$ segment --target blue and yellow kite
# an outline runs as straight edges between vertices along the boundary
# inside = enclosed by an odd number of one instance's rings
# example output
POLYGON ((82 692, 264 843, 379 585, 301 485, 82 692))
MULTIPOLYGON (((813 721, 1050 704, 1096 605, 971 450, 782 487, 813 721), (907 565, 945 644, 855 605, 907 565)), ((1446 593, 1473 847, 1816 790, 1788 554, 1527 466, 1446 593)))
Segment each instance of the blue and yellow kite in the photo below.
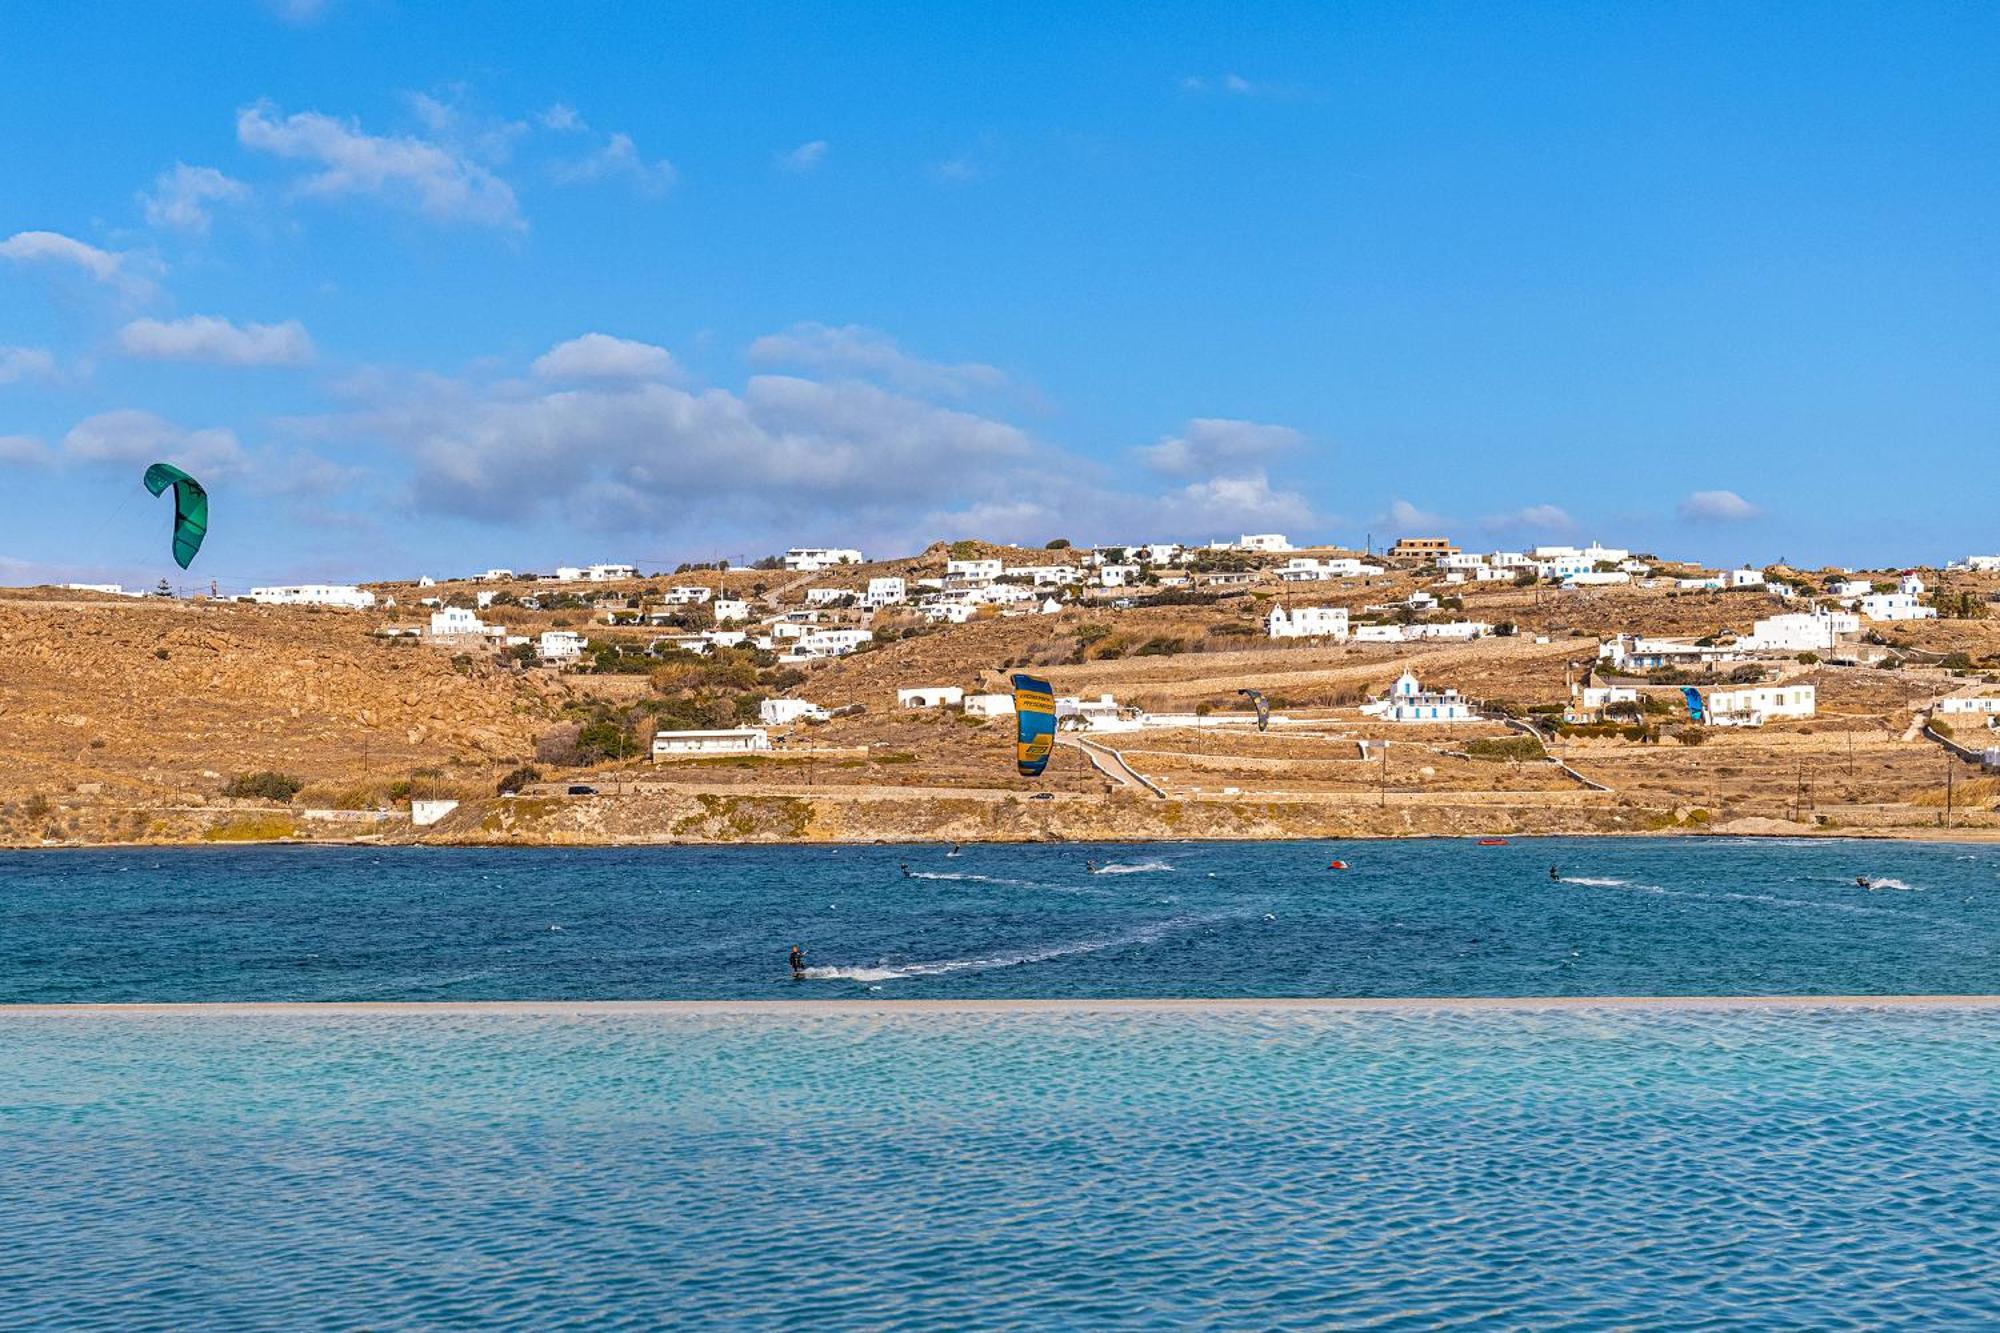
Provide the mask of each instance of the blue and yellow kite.
POLYGON ((1022 777, 1039 777, 1046 767, 1052 751, 1056 724, 1055 702, 1051 686, 1047 681, 1023 674, 1013 676, 1017 722, 1017 768, 1022 777))

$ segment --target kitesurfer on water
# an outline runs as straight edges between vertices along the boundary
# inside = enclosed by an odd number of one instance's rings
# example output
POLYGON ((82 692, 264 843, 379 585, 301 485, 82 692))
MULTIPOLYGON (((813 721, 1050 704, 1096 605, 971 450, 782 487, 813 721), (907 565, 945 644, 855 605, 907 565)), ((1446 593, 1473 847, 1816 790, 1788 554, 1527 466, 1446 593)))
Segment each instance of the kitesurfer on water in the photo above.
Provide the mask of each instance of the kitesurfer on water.
POLYGON ((796 944, 790 949, 789 962, 794 979, 802 979, 804 974, 804 954, 802 948, 796 944))
POLYGON ((912 873, 906 863, 899 863, 899 867, 904 878, 908 878, 912 877, 912 873))
POLYGON ((1865 889, 1872 889, 1873 886, 1871 880, 1865 874, 1856 876, 1856 884, 1865 889))
POLYGON ((1551 866, 1549 872, 1550 881, 1559 882, 1561 879, 1559 868, 1555 866, 1551 866))

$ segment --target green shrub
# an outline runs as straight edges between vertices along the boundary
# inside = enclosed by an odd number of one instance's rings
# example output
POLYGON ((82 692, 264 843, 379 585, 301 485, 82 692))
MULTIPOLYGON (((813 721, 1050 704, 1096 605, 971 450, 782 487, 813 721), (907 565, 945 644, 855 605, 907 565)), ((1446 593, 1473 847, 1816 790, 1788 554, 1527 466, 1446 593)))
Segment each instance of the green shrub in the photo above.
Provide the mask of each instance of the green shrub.
POLYGON ((541 780, 542 776, 540 770, 531 765, 522 765, 502 777, 496 785, 496 791, 501 794, 517 793, 527 785, 541 780))
POLYGON ((1475 739, 1467 744, 1466 753, 1474 759, 1519 762, 1546 759, 1546 752, 1540 741, 1524 734, 1500 738, 1487 737, 1475 739))
POLYGON ((262 799, 288 803, 304 786, 302 779, 269 770, 235 777, 225 786, 223 793, 226 797, 242 799, 262 799))

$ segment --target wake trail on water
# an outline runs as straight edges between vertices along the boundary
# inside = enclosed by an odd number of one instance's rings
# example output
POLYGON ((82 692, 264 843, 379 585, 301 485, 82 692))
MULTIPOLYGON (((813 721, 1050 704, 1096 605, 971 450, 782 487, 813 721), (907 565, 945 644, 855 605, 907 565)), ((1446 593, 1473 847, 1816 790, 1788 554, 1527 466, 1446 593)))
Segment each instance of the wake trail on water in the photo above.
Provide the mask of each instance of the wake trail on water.
POLYGON ((1170 934, 1231 919, 1228 914, 1176 917, 1124 934, 1053 945, 1011 953, 966 958, 870 966, 830 967, 808 967, 799 974, 807 980, 843 980, 861 982, 880 982, 1031 965, 1110 949, 1156 942, 1170 934))
MULTIPOLYGON (((1758 902, 1774 906, 1824 911, 1845 914, 1878 915, 1895 915, 1887 910, 1852 904, 1792 898, 1771 894, 1720 890, 1711 892, 1707 891, 1675 889, 1659 885, 1635 883, 1616 877, 1562 877, 1560 883, 1590 887, 1617 888, 1656 896, 1704 901, 1758 902)), ((1877 887, 1906 887, 1899 881, 1879 880, 1874 882, 1877 887)))
POLYGON ((1090 873, 1101 875, 1171 872, 1173 868, 1170 864, 1155 860, 1138 863, 1111 863, 1097 868, 1090 873))

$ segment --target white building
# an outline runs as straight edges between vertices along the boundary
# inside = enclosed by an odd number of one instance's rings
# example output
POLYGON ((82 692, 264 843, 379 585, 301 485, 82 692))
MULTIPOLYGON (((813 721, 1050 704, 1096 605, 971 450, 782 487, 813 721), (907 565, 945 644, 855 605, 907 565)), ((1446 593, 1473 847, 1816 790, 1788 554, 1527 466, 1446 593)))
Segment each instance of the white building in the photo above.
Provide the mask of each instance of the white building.
POLYGON ((1402 723, 1437 723, 1475 720, 1476 715, 1469 702, 1460 696, 1456 690, 1428 691, 1423 689, 1412 672, 1405 671, 1392 688, 1389 699, 1363 707, 1364 712, 1371 712, 1387 721, 1402 723))
POLYGON ((1858 606, 1861 615, 1875 621, 1912 621, 1938 618, 1937 609, 1919 604, 1915 597, 1901 592, 1872 594, 1859 599, 1858 606))
POLYGON ((1935 706, 1936 713, 1953 715, 1974 714, 1989 716, 2000 716, 2000 696, 1962 696, 1940 699, 1935 706))
POLYGON ((430 636, 435 637, 458 637, 499 635, 505 632, 502 628, 486 625, 471 608, 443 607, 433 612, 430 617, 430 636))
POLYGON ((1792 613, 1756 620, 1751 635, 1738 641, 1737 648, 1756 651, 1793 652, 1817 652, 1834 648, 1839 636, 1859 632, 1859 620, 1854 615, 1842 612, 1815 611, 1810 613, 1792 613))
POLYGON ((356 609, 372 609, 377 602, 376 595, 352 585, 289 585, 252 588, 249 596, 253 602, 270 605, 314 605, 356 609))
POLYGON ((89 592, 112 595, 136 597, 141 597, 146 594, 135 592, 129 592, 117 583, 98 584, 82 583, 67 583, 62 586, 67 590, 89 592))
POLYGON ((751 617, 751 609, 747 600, 732 598, 719 598, 712 603, 712 614, 717 624, 747 622, 751 617))
POLYGON ((1265 534, 1245 534, 1240 536, 1235 544, 1235 548, 1239 550, 1268 553, 1277 553, 1288 552, 1294 548, 1285 535, 1276 533, 1265 534))
POLYGON ((1487 622, 1469 621, 1415 623, 1402 627, 1404 640, 1439 640, 1468 641, 1484 637, 1491 632, 1491 627, 1487 622))
POLYGON ((1971 555, 1963 563, 1963 567, 1967 570, 1973 572, 2000 572, 2000 555, 1971 555))
POLYGON ((495 568, 486 570, 479 576, 481 581, 490 582, 503 582, 513 580, 516 576, 513 570, 495 568))
POLYGON ((986 693, 963 696, 962 705, 964 713, 969 717, 997 717, 1012 716, 1015 711, 1014 696, 1010 693, 986 693))
POLYGON ((1004 561, 996 559, 949 559, 946 565, 946 578, 961 586, 985 584, 1001 577, 1004 572, 1004 561))
POLYGON ((662 600, 671 605, 705 604, 715 596, 714 590, 706 586, 686 585, 676 585, 666 588, 662 594, 662 600))
POLYGON ((1900 576, 1898 582, 1898 592, 1912 598, 1919 598, 1926 592, 1926 586, 1922 578, 1914 571, 1905 571, 1900 576))
POLYGON ((709 730, 661 731, 653 735, 652 756, 656 761, 663 758, 688 755, 741 754, 770 751, 768 733, 759 727, 709 730))
POLYGON ((801 721, 825 721, 829 715, 825 708, 802 699, 776 698, 763 700, 760 704, 760 720, 767 725, 778 726, 787 725, 801 721))
POLYGON ((1563 581, 1563 586, 1569 588, 1622 585, 1630 583, 1633 575, 1625 571, 1608 571, 1592 569, 1569 574, 1563 581))
POLYGON ((1104 694, 1095 699, 1061 696, 1055 698, 1056 714, 1059 726, 1066 722, 1074 729, 1097 731, 1138 730, 1137 719, 1128 716, 1111 694, 1104 694))
POLYGON ((864 598, 866 605, 876 608, 904 603, 907 599, 907 591, 904 579, 892 576, 871 578, 864 598))
POLYGON ((1324 638, 1345 639, 1349 632, 1349 612, 1345 607, 1306 607, 1288 608, 1276 605, 1267 618, 1267 636, 1274 639, 1299 638, 1324 638))
POLYGON ((897 705, 903 708, 935 708, 962 705, 965 691, 960 687, 926 687, 900 688, 897 692, 897 705))
POLYGON ((811 572, 841 565, 856 565, 864 563, 862 552, 849 548, 792 548, 782 557, 785 570, 797 572, 811 572))
POLYGON ((841 656, 851 653, 872 640, 872 632, 860 629, 815 628, 798 637, 794 644, 794 653, 800 657, 817 658, 841 656))
POLYGON ((1709 723, 1720 726, 1763 726, 1767 721, 1813 717, 1816 709, 1816 689, 1810 685, 1757 686, 1708 691, 1703 694, 1704 714, 1709 723))
POLYGON ((1362 624, 1353 628, 1351 638, 1356 642, 1402 642, 1406 640, 1405 627, 1400 624, 1362 624))
POLYGON ((808 606, 830 606, 848 603, 859 599, 860 594, 856 590, 833 587, 818 587, 807 589, 804 596, 808 606))
POLYGON ((1097 572, 1097 581, 1102 587, 1111 588, 1130 586, 1138 581, 1141 567, 1137 564, 1104 564, 1097 572))
POLYGON ((587 641, 578 632, 563 630, 544 631, 539 637, 538 655, 543 662, 565 662, 579 659, 587 646, 587 641))
POLYGON ((1874 592, 1873 581, 1866 579, 1847 578, 1835 581, 1830 588, 1831 595, 1837 598, 1850 600, 1870 595, 1874 592))
POLYGON ((1732 570, 1727 574, 1727 586, 1733 588, 1751 588, 1765 586, 1766 580, 1763 571, 1746 567, 1732 570))
POLYGON ((972 605, 964 602, 949 601, 928 604, 922 607, 921 611, 927 621, 932 623, 963 624, 974 618, 976 608, 972 605))

